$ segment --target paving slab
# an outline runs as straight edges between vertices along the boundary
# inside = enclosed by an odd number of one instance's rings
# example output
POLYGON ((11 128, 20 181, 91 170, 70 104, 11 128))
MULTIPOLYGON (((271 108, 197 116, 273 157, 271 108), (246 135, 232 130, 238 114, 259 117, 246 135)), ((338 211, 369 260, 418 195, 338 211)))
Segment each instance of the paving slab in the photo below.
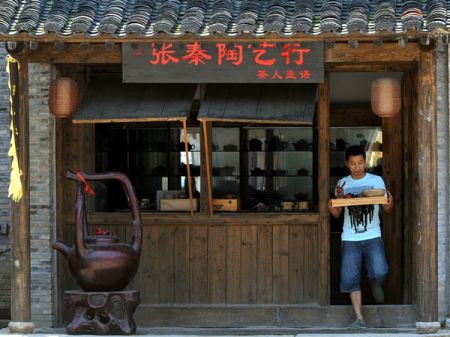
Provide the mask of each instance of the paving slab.
MULTIPOLYGON (((264 328, 259 327, 237 328, 180 328, 157 327, 153 328, 138 328, 136 335, 140 337, 144 336, 153 337, 181 337, 185 336, 194 337, 214 337, 221 336, 244 337, 328 337, 344 337, 348 336, 353 337, 387 337, 391 336, 396 337, 450 337, 450 329, 441 329, 439 332, 431 334, 418 334, 414 328, 408 329, 378 328, 376 329, 370 328, 355 330, 340 328, 332 329, 310 328, 274 328, 270 327, 264 328)), ((66 334, 64 328, 53 329, 45 328, 37 328, 33 334, 10 334, 8 328, 0 329, 0 335, 7 335, 19 337, 65 337, 74 336, 66 334)), ((77 335, 78 337, 91 336, 93 335, 77 335)))

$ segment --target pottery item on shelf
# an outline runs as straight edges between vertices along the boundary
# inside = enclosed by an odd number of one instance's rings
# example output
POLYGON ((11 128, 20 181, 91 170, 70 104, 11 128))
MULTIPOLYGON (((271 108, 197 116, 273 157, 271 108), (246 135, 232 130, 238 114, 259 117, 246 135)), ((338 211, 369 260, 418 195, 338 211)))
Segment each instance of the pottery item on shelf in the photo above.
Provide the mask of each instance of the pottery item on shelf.
POLYGON ((266 172, 266 170, 261 169, 258 167, 255 168, 251 170, 250 171, 252 176, 264 176, 266 172))
POLYGON ((138 268, 142 241, 142 222, 137 198, 133 187, 127 176, 116 172, 92 174, 82 173, 78 175, 68 170, 66 177, 77 182, 76 216, 75 223, 74 246, 70 247, 59 241, 53 242, 52 247, 57 250, 66 258, 70 271, 81 288, 86 291, 121 291, 127 286, 134 276, 138 268), (106 235, 89 237, 85 201, 85 181, 95 181, 97 180, 117 180, 122 184, 130 204, 133 228, 133 235, 131 244, 118 243, 117 237, 106 235))
POLYGON ((346 143, 344 139, 340 138, 337 138, 339 139, 336 139, 336 150, 339 151, 344 151, 346 148, 346 143))
POLYGON ((237 195, 235 193, 229 192, 225 194, 224 194, 223 198, 226 199, 236 199, 237 197, 237 195))
POLYGON ((218 151, 219 150, 219 146, 216 144, 212 143, 212 151, 218 151))
POLYGON ((301 168, 297 170, 297 175, 300 176, 304 176, 308 175, 308 170, 304 168, 301 168))
POLYGON ((168 171, 169 170, 165 167, 161 165, 157 165, 159 166, 152 167, 150 171, 152 175, 157 176, 163 176, 167 175, 168 171))
POLYGON ((307 199, 308 195, 307 193, 300 192, 296 194, 295 193, 295 197, 297 201, 305 201, 307 199))
MULTIPOLYGON (((176 149, 181 152, 181 151, 185 151, 185 143, 183 142, 181 142, 176 145, 176 149)), ((188 143, 187 142, 188 150, 190 151, 194 149, 195 149, 195 145, 188 143)))
POLYGON ((236 145, 232 144, 226 144, 228 145, 224 145, 223 150, 226 151, 237 151, 238 149, 238 147, 236 145))
POLYGON ((282 202, 281 203, 281 209, 284 211, 289 211, 293 210, 294 206, 295 203, 292 201, 284 201, 282 202))
POLYGON ((286 174, 286 170, 278 169, 274 170, 272 170, 272 176, 285 176, 286 174))
POLYGON ((287 149, 289 147, 289 143, 285 141, 282 141, 278 136, 274 136, 270 141, 267 141, 267 148, 271 151, 279 151, 287 149))
POLYGON ((309 205, 309 201, 298 201, 295 208, 300 211, 308 211, 310 207, 309 205))
POLYGON ((249 150, 252 151, 262 151, 262 141, 256 138, 253 138, 249 140, 249 150))
POLYGON ((312 149, 312 144, 305 140, 305 139, 301 139, 294 143, 292 143, 296 151, 307 151, 312 149))
MULTIPOLYGON (((196 165, 190 164, 190 172, 191 176, 199 176, 200 174, 200 165, 196 165)), ((187 166, 185 163, 181 163, 179 167, 179 174, 183 176, 187 176, 187 166)))

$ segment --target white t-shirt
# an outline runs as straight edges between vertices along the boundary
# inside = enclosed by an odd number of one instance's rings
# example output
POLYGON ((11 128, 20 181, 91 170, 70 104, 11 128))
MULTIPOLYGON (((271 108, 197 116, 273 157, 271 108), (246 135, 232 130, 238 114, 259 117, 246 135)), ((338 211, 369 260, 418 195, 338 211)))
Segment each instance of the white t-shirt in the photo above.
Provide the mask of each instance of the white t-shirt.
MULTIPOLYGON (((344 219, 342 236, 341 237, 342 241, 358 241, 371 239, 381 237, 380 221, 379 214, 379 205, 366 205, 364 206, 354 206, 349 209, 349 207, 344 207, 344 219)), ((345 194, 350 193, 356 195, 360 194, 362 190, 374 188, 380 188, 385 189, 385 185, 383 179, 379 176, 368 173, 366 173, 364 177, 360 179, 354 179, 349 175, 339 180, 338 185, 341 186, 345 183, 343 189, 345 194)))

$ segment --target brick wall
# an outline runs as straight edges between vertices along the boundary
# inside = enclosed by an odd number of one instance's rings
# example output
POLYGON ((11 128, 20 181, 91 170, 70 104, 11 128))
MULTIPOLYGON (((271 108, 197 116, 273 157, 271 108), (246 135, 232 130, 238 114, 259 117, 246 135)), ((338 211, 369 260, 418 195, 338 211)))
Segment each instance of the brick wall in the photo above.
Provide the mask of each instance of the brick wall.
POLYGON ((29 103, 30 125, 30 232, 31 274, 31 300, 32 320, 38 326, 51 326, 55 321, 55 300, 54 253, 51 248, 51 242, 54 237, 54 178, 54 118, 48 109, 48 94, 51 66, 47 64, 29 64, 29 103))
POLYGON ((6 51, 4 48, 4 43, 0 43, 0 319, 9 319, 10 313, 10 270, 11 265, 10 244, 8 235, 10 222, 10 209, 9 200, 7 196, 8 192, 10 159, 7 155, 9 147, 9 95, 7 78, 7 74, 5 70, 6 64, 6 51))

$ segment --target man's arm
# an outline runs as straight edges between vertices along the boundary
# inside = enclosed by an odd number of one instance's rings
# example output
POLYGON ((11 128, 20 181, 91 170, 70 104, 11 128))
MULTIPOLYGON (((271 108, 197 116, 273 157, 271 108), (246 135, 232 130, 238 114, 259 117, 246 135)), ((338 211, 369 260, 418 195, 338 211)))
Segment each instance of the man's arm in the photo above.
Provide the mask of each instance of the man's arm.
POLYGON ((339 218, 342 212, 342 207, 332 207, 331 202, 331 200, 329 200, 328 207, 329 211, 334 218, 339 218))
POLYGON ((389 191, 385 191, 387 192, 387 204, 385 204, 384 203, 383 208, 386 213, 389 213, 392 209, 394 205, 394 199, 392 195, 389 191))

